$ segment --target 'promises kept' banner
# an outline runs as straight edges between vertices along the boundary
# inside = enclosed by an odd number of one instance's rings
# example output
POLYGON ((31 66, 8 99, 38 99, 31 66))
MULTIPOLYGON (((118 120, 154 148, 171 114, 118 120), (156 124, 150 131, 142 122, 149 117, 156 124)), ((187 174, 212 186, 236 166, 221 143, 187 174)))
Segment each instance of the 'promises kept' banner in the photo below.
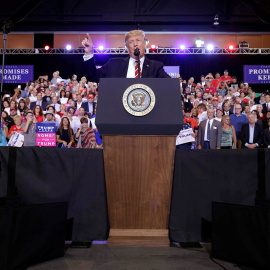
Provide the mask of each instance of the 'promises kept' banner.
POLYGON ((270 82, 270 65, 244 65, 244 82, 251 84, 269 84, 270 82))

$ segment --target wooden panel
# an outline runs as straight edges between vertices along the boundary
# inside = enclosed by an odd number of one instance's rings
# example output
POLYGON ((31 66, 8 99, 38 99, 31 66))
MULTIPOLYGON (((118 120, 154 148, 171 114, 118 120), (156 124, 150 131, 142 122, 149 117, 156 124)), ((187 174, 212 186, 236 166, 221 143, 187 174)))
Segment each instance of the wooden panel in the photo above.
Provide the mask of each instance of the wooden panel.
POLYGON ((244 35, 238 34, 237 37, 237 44, 239 44, 239 42, 244 41, 248 42, 249 43, 249 47, 252 48, 263 48, 262 39, 262 35, 244 35))
POLYGON ((105 173, 108 205, 110 226, 113 229, 167 229, 169 216, 175 149, 175 137, 149 136, 104 136, 104 153, 105 173))
POLYGON ((265 48, 270 48, 270 35, 262 35, 262 43, 263 43, 262 47, 265 48))
POLYGON ((54 48, 65 48, 66 46, 66 45, 70 44, 73 48, 77 48, 81 46, 80 34, 54 34, 54 48))
MULTIPOLYGON (((32 34, 8 34, 7 41, 7 49, 12 48, 18 49, 21 48, 28 48, 30 49, 34 47, 34 35, 32 34)), ((3 48, 3 44, 2 39, 3 41, 3 35, 0 36, 1 40, 1 48, 3 48)))
POLYGON ((128 236, 132 236, 155 237, 168 237, 168 230, 159 230, 151 229, 153 230, 141 229, 110 229, 110 231, 109 235, 112 236, 117 236, 121 237, 128 236))
POLYGON ((170 246, 170 242, 168 238, 169 237, 122 237, 118 237, 110 236, 107 243, 108 246, 128 247, 168 247, 170 246))

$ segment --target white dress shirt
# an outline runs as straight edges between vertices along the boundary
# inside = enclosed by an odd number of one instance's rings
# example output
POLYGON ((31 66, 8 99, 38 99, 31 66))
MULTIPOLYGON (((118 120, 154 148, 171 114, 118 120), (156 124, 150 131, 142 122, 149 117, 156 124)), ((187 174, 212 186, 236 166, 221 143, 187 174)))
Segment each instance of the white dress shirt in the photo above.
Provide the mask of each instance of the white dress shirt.
MULTIPOLYGON (((136 59, 135 59, 131 57, 130 56, 129 62, 128 69, 127 73, 126 78, 135 78, 135 71, 136 63, 136 59)), ((84 55, 83 57, 84 61, 86 61, 92 58, 93 56, 93 54, 89 55, 84 55)), ((140 57, 140 67, 142 73, 142 69, 144 62, 145 58, 144 55, 141 59, 140 57)))
MULTIPOLYGON (((136 63, 136 59, 135 59, 131 57, 130 56, 129 62, 127 74, 126 78, 135 78, 135 71, 136 63)), ((145 57, 143 56, 140 60, 140 69, 142 73, 143 62, 144 64, 145 57)))
POLYGON ((208 141, 207 137, 208 125, 208 124, 210 120, 210 129, 211 129, 214 119, 209 120, 209 119, 208 118, 206 124, 205 128, 204 141, 208 141))

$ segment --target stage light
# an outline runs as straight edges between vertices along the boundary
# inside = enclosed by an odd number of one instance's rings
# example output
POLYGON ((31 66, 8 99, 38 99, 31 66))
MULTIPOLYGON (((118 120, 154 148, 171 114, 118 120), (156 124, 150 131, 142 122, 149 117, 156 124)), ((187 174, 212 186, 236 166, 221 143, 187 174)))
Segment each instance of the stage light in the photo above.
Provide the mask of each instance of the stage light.
POLYGON ((196 47, 202 47, 202 46, 204 43, 204 41, 199 38, 197 38, 195 42, 196 47))
POLYGON ((66 50, 71 50, 72 48, 72 46, 68 44, 67 46, 66 44, 66 50))
POLYGON ((50 46, 49 45, 45 45, 44 48, 47 52, 50 48, 50 46))
POLYGON ((180 50, 185 50, 186 46, 183 44, 182 44, 179 46, 180 50))
POLYGON ((151 47, 152 50, 155 50, 156 49, 156 45, 154 44, 152 44, 151 47))
POLYGON ((213 44, 208 44, 207 46, 207 50, 212 51, 214 48, 213 44))
POLYGON ((99 45, 98 48, 101 52, 102 51, 104 50, 104 46, 103 45, 99 45))
POLYGON ((234 48, 234 46, 233 45, 229 45, 229 50, 233 50, 234 48))

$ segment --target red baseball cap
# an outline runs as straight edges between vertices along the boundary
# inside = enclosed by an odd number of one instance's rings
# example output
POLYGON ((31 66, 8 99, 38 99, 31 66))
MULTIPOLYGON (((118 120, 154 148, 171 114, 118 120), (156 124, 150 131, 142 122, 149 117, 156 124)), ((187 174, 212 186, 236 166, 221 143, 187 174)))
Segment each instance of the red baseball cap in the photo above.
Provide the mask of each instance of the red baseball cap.
POLYGON ((11 111, 12 110, 16 110, 16 108, 15 107, 11 107, 10 110, 11 111))
POLYGON ((213 101, 218 101, 218 98, 213 98, 213 101))
POLYGON ((88 100, 90 98, 92 98, 93 100, 94 96, 93 94, 89 94, 88 96, 88 100))

